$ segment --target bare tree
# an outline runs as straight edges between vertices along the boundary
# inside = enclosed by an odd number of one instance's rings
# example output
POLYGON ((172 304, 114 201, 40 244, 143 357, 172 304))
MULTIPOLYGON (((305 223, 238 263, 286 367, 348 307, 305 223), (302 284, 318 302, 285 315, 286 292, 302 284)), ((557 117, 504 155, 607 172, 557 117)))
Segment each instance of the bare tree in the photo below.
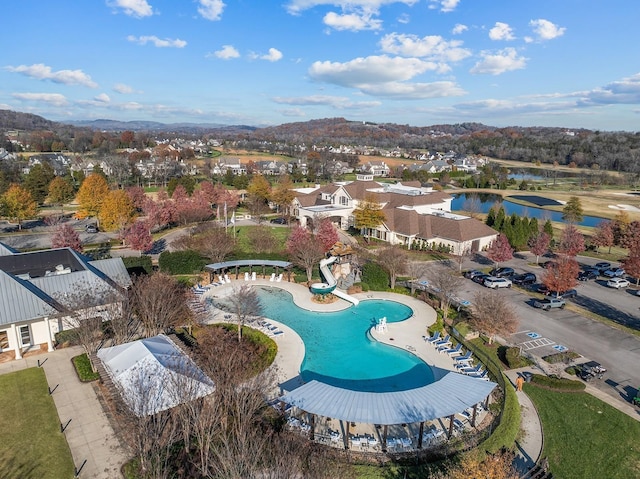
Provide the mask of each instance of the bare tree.
POLYGON ((242 341, 242 328, 249 318, 261 316, 262 312, 262 305, 256 291, 251 285, 245 284, 238 287, 234 286, 232 294, 226 298, 229 307, 236 318, 238 329, 238 341, 242 341))
POLYGON ((408 255, 406 250, 399 246, 390 246, 377 251, 376 260, 384 270, 388 271, 390 278, 390 285, 391 289, 395 288, 395 285, 398 275, 405 273, 407 271, 408 261, 408 255))
POLYGON ((447 320, 450 306, 458 290, 463 283, 463 279, 456 273, 449 269, 439 268, 431 268, 427 274, 427 277, 431 288, 438 298, 440 303, 440 308, 442 311, 443 319, 447 320))
POLYGON ((236 241, 231 235, 226 232, 225 228, 217 224, 210 222, 200 224, 193 228, 191 234, 183 236, 172 243, 178 249, 189 249, 197 251, 214 262, 223 262, 234 250, 236 245, 236 241))
POLYGON ((514 308, 509 304, 504 296, 495 291, 475 293, 473 302, 471 324, 478 330, 487 335, 490 345, 495 335, 500 334, 510 335, 516 331, 519 322, 514 308))
POLYGON ((133 313, 131 301, 131 295, 130 291, 123 292, 121 301, 117 302, 111 302, 104 306, 105 314, 109 321, 109 329, 111 340, 114 345, 124 344, 133 340, 140 336, 141 330, 141 326, 139 320, 133 313))
POLYGON ((251 228, 247 231, 247 236, 252 249, 256 253, 271 253, 279 246, 277 239, 270 228, 264 225, 258 225, 258 226, 251 228))
POLYGON ((184 288, 172 277, 164 273, 157 273, 147 276, 140 276, 135 279, 131 288, 131 297, 133 309, 139 320, 146 336, 154 336, 174 326, 186 323, 191 314, 186 304, 184 288))

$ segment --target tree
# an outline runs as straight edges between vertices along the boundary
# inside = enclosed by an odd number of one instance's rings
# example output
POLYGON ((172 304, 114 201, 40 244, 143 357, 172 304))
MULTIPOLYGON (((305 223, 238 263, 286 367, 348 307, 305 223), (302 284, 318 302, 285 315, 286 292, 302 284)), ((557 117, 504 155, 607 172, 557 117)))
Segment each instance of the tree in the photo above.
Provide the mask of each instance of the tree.
POLYGON ((640 247, 640 221, 634 221, 636 220, 630 222, 624 234, 620 240, 620 246, 621 246, 630 250, 638 250, 640 247))
POLYGON ((187 250, 193 250, 208 258, 215 263, 224 261, 234 250, 236 245, 236 240, 225 232, 225 228, 213 223, 204 223, 196 226, 190 235, 184 236, 173 242, 173 246, 178 249, 187 250))
POLYGON ((51 240, 52 248, 64 248, 68 247, 80 253, 83 251, 82 243, 78 233, 68 223, 56 225, 51 240))
POLYGON ((131 203, 136 210, 140 212, 143 211, 144 207, 147 197, 143 188, 139 186, 132 186, 125 189, 131 201, 131 203))
POLYGON ((447 269, 447 270, 431 268, 427 274, 428 281, 432 291, 436 294, 440 302, 439 306, 442 312, 444 321, 448 318, 449 310, 452 301, 463 282, 462 277, 447 269))
POLYGON ((636 284, 640 284, 640 251, 636 250, 630 252, 629 256, 621 261, 627 275, 628 275, 632 278, 636 279, 636 284))
POLYGON ((581 252, 585 250, 584 236, 578 230, 574 224, 570 223, 565 226, 558 244, 558 251, 562 254, 574 257, 581 252))
POLYGON ((74 189, 72 183, 61 177, 57 176, 48 184, 48 202, 55 205, 60 205, 62 213, 64 210, 64 204, 72 200, 74 196, 74 189))
POLYGON ((355 227, 366 231, 366 235, 367 241, 369 241, 370 235, 370 230, 376 228, 383 223, 386 219, 380 205, 372 194, 368 193, 365 197, 363 201, 359 202, 353 213, 355 221, 355 227))
POLYGON ((621 209, 616 215, 613 221, 614 244, 619 245, 625 235, 631 221, 627 212, 621 209))
POLYGON ((225 298, 231 313, 235 315, 238 329, 238 342, 242 341, 242 328, 249 318, 258 318, 262 313, 263 308, 256 290, 250 284, 243 284, 238 287, 234 286, 232 294, 225 298))
POLYGON ((595 227, 593 235, 591 239, 591 243, 597 248, 602 247, 608 247, 610 254, 611 248, 614 244, 615 237, 614 234, 614 224, 610 221, 605 221, 601 222, 595 227))
POLYGON ((547 219, 544 224, 543 227, 543 231, 548 234, 551 240, 553 240, 554 234, 553 226, 551 221, 549 220, 551 219, 547 219))
POLYGON ((323 248, 324 252, 328 252, 335 244, 339 240, 338 232, 333 222, 328 218, 323 218, 318 222, 314 220, 314 226, 316 226, 315 235, 316 239, 319 241, 323 248))
POLYGON ((134 207, 129 196, 125 190, 118 189, 109 191, 102 202, 98 216, 104 229, 117 231, 123 234, 127 227, 132 223, 135 212, 134 207))
POLYGON ((139 221, 132 224, 126 231, 124 237, 125 242, 131 249, 142 252, 149 251, 152 247, 154 242, 149 230, 148 225, 144 222, 139 221))
POLYGON ((289 175, 286 174, 281 176, 272 191, 271 199, 276 205, 278 209, 282 214, 289 215, 289 211, 296 194, 293 190, 293 184, 289 175))
POLYGON ((550 291, 555 292, 557 296, 561 292, 569 290, 577 285, 577 277, 581 268, 574 257, 563 255, 557 258, 554 264, 546 269, 542 277, 542 282, 550 291))
POLYGON ((278 240, 270 227, 262 225, 258 225, 247 230, 247 237, 252 251, 259 254, 270 253, 274 251, 280 246, 278 240))
POLYGON ((529 240, 529 245, 531 253, 536 254, 536 264, 538 264, 539 256, 544 255, 549 249, 551 239, 547 233, 543 231, 533 236, 529 240))
POLYGON ((388 247, 378 250, 376 260, 379 265, 389 273, 390 283, 390 288, 394 290, 396 281, 398 275, 405 273, 407 269, 408 257, 406 250, 398 246, 388 246, 388 247))
POLYGON ((76 215, 80 218, 84 218, 92 216, 98 216, 101 210, 102 204, 109 192, 109 188, 106 179, 101 174, 93 173, 86 177, 81 186, 76 197, 76 201, 78 204, 78 209, 76 215))
POLYGON ((139 319, 147 337, 154 336, 165 331, 171 327, 186 323, 191 314, 185 302, 185 292, 182 286, 172 277, 164 273, 159 272, 151 275, 137 276, 133 282, 131 289, 132 306, 139 319))
POLYGON ((37 203, 32 197, 30 192, 24 188, 16 184, 12 184, 5 193, 1 196, 1 205, 5 216, 18 223, 19 230, 21 226, 23 220, 35 217, 37 213, 37 203))
POLYGON ((506 336, 516 332, 518 323, 518 319, 514 308, 510 305, 505 297, 498 292, 494 291, 487 292, 479 292, 474 295, 473 304, 471 309, 472 313, 470 322, 472 326, 487 336, 491 345, 495 335, 501 334, 506 336))
POLYGON ((580 198, 576 196, 571 196, 565 205, 562 211, 562 217, 563 221, 570 223, 580 223, 583 219, 583 209, 581 203, 580 198))
POLYGON ((247 188, 248 199, 247 200, 251 214, 258 217, 270 209, 268 204, 271 197, 271 186, 267 179, 262 175, 258 174, 253 176, 247 188))
POLYGON ((491 260, 495 262, 497 267, 501 262, 507 261, 513 258, 513 249, 509 243, 509 242, 505 234, 499 234, 495 240, 491 243, 487 250, 487 257, 491 260))
POLYGON ((325 255, 322 245, 313 236, 310 231, 305 228, 298 225, 291 232, 287 240, 286 248, 292 262, 298 266, 306 270, 307 277, 307 281, 310 282, 312 277, 313 268, 325 255))
POLYGON ((49 163, 45 162, 45 163, 34 165, 25 177, 23 184, 24 188, 28 190, 37 204, 43 204, 48 194, 48 188, 50 183, 55 177, 55 173, 52 167, 49 163))

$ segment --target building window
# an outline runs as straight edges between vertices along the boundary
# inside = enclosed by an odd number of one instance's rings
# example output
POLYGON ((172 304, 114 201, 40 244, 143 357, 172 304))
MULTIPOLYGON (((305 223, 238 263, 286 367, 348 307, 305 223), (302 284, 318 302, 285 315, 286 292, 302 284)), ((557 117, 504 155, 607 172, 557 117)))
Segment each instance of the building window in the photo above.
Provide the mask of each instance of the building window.
POLYGON ((4 350, 9 348, 9 344, 8 335, 7 331, 0 331, 0 352, 4 350))
POLYGON ((31 346, 31 338, 29 325, 25 325, 19 327, 21 344, 24 347, 31 346))
POLYGON ((344 206, 348 206, 348 198, 343 196, 340 196, 340 205, 344 206))

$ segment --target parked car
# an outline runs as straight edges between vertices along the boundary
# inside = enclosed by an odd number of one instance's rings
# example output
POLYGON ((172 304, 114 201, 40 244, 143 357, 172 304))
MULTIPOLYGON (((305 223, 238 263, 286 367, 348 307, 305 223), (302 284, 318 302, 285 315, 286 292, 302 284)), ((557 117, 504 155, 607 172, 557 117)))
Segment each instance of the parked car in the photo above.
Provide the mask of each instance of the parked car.
POLYGON ((282 217, 278 217, 270 220, 270 223, 275 224, 285 225, 288 224, 288 220, 286 218, 282 217))
POLYGON ((557 298, 565 298, 565 299, 577 296, 577 292, 575 289, 571 289, 564 291, 554 291, 550 290, 546 285, 542 285, 538 288, 538 292, 547 296, 551 296, 557 298))
POLYGON ((514 284, 523 285, 531 285, 536 283, 537 282, 537 278, 535 274, 533 273, 522 273, 524 274, 520 274, 513 276, 512 280, 514 284))
POLYGON ((515 274, 515 270, 513 268, 509 267, 502 267, 500 268, 496 268, 490 271, 490 275, 495 277, 504 278, 509 278, 515 274))
POLYGON ((480 284, 484 285, 484 281, 491 275, 485 274, 479 274, 481 275, 476 275, 472 277, 472 280, 477 283, 480 284))
POLYGON ((562 309, 566 306, 565 300, 561 298, 547 298, 538 300, 538 299, 534 300, 533 305, 535 307, 547 311, 553 308, 557 308, 562 309))
POLYGON ((99 231, 98 227, 94 224, 89 224, 85 226, 85 231, 88 233, 96 233, 99 231))
POLYGON ((624 278, 614 277, 610 279, 609 279, 606 284, 609 287, 619 289, 628 287, 630 284, 630 282, 624 278))
POLYGON ((594 265, 594 269, 598 270, 601 274, 605 271, 611 268, 611 263, 607 262, 599 262, 594 265))
POLYGON ((603 275, 610 278, 618 277, 622 277, 625 275, 625 271, 623 268, 617 267, 619 268, 612 268, 604 271, 603 275))
POLYGON ((546 269, 553 268, 557 266, 557 263, 554 261, 545 261, 547 262, 540 263, 540 266, 546 269))
POLYGON ((578 275, 577 279, 580 281, 586 281, 595 279, 599 277, 599 271, 594 269, 588 269, 590 270, 581 271, 578 275))
POLYGON ((485 274, 478 270, 469 270, 464 273, 464 277, 468 279, 472 279, 476 276, 485 274))
POLYGON ((484 281, 484 286, 494 289, 499 288, 510 288, 512 285, 512 281, 506 278, 501 278, 493 276, 488 276, 484 281))

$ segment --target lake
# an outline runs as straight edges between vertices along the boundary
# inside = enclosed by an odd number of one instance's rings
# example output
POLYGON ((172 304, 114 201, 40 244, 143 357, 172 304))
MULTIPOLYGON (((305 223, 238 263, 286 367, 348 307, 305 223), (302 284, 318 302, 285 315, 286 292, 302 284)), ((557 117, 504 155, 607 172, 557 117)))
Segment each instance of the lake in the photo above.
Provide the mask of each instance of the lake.
MULTIPOLYGON (((507 215, 508 216, 514 213, 519 216, 525 216, 545 221, 549 219, 554 222, 563 222, 562 213, 531 206, 525 206, 511 202, 507 199, 502 200, 500 195, 489 193, 463 193, 459 194, 454 194, 451 208, 454 211, 463 211, 465 202, 470 198, 478 198, 480 202, 480 212, 486 214, 495 203, 501 201, 507 215)), ((593 227, 597 226, 600 222, 607 221, 607 219, 593 216, 584 216, 583 221, 577 224, 582 226, 593 227)))

